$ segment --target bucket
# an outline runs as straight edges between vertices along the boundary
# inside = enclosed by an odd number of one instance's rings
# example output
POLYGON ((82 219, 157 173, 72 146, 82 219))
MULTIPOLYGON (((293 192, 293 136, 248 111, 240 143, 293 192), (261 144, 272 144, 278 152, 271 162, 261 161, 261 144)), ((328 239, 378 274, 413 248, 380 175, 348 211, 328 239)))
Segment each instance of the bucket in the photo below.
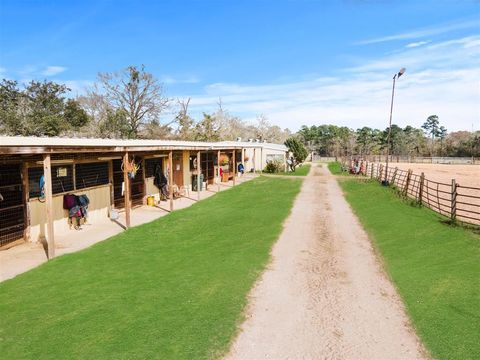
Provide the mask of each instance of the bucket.
POLYGON ((120 217, 119 216, 118 210, 114 209, 111 209, 110 212, 110 219, 112 220, 116 220, 120 217))
POLYGON ((147 199, 147 205, 149 206, 153 206, 155 205, 155 201, 154 196, 148 196, 147 199))

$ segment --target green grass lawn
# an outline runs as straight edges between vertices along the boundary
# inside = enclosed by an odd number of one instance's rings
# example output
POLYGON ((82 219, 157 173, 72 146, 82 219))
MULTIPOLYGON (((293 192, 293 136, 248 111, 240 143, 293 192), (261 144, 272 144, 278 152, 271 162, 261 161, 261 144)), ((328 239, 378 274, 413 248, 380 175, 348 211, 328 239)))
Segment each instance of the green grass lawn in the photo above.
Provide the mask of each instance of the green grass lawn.
POLYGON ((329 162, 328 164, 328 168, 331 173, 335 175, 339 175, 348 174, 344 172, 343 173, 341 163, 337 161, 333 161, 335 162, 329 162))
POLYGON ((423 341, 436 359, 478 359, 480 351, 480 236, 464 228, 448 226, 442 222, 442 218, 428 209, 411 206, 395 195, 392 190, 382 187, 376 182, 369 182, 346 179, 340 182, 347 199, 370 235, 383 258, 388 272, 396 285, 417 330, 423 341))
POLYGON ((247 294, 268 262, 270 249, 282 230, 282 223, 289 213, 295 197, 299 191, 302 180, 261 177, 184 209, 147 224, 133 228, 81 252, 62 256, 11 280, 0 283, 0 358, 5 359, 49 359, 66 358, 103 359, 197 359, 217 357, 226 351, 242 319, 247 294))
POLYGON ((265 173, 263 174, 269 175, 273 175, 292 176, 307 176, 310 170, 311 166, 311 164, 304 164, 301 166, 297 166, 295 172, 286 172, 282 171, 278 173, 265 173))

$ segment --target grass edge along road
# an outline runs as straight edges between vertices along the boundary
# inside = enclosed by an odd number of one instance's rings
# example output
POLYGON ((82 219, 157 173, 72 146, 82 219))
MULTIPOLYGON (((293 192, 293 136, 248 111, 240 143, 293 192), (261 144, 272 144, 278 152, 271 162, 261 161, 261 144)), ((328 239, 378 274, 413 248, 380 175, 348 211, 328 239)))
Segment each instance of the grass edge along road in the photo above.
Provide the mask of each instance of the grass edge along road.
POLYGON ((342 171, 342 164, 339 162, 337 161, 333 161, 335 162, 328 162, 328 164, 327 166, 330 172, 334 175, 340 175, 342 176, 346 175, 350 175, 346 172, 342 171))
POLYGON ((295 172, 290 172, 292 171, 287 172, 281 171, 277 173, 268 173, 264 172, 261 174, 266 175, 290 176, 307 176, 310 171, 311 168, 311 164, 304 164, 301 166, 297 166, 295 172))
POLYGON ((214 196, 185 209, 176 211, 150 223, 135 227, 80 252, 59 257, 13 279, 0 283, 0 352, 5 359, 30 358, 161 358, 184 359, 215 358, 227 351, 241 321, 248 293, 268 262, 271 248, 278 237, 303 180, 261 177, 214 196))
POLYGON ((375 247, 383 258, 386 269, 402 298, 418 334, 433 356, 438 359, 476 359, 480 353, 480 344, 478 337, 480 326, 480 254, 480 236, 465 228, 449 226, 441 222, 443 218, 428 209, 412 206, 397 196, 391 189, 382 187, 376 182, 345 178, 341 178, 339 181, 347 200, 373 241, 375 247))

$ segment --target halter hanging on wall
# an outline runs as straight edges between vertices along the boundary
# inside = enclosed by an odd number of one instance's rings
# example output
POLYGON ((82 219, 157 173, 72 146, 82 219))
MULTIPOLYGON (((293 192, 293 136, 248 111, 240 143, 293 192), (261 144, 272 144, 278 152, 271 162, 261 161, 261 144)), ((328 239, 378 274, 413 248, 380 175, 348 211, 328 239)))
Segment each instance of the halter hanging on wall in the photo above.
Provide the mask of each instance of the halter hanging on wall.
POLYGON ((121 167, 122 171, 124 171, 126 170, 130 179, 134 179, 137 173, 140 169, 141 167, 140 162, 136 163, 135 162, 135 157, 133 157, 131 161, 128 161, 128 159, 125 165, 125 161, 123 161, 121 167))

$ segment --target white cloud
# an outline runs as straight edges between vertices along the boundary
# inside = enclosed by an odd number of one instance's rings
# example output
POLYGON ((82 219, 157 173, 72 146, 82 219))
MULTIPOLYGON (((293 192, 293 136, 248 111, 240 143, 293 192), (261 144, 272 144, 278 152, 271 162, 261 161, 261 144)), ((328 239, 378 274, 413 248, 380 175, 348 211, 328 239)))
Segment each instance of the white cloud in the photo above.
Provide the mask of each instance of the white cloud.
POLYGON ((422 46, 427 44, 431 42, 432 41, 418 41, 420 42, 415 42, 407 44, 406 47, 408 48, 412 48, 422 46))
POLYGON ((360 45, 365 45, 400 40, 404 40, 415 39, 430 36, 442 34, 456 30, 469 29, 473 28, 478 29, 480 26, 480 19, 478 18, 465 20, 453 22, 444 24, 434 27, 425 28, 413 31, 370 39, 360 41, 355 44, 360 45))
POLYGON ((270 85, 251 85, 218 83, 207 86, 202 94, 191 94, 191 112, 211 111, 215 109, 219 96, 229 111, 244 118, 253 118, 256 114, 265 113, 270 121, 280 126, 296 130, 302 125, 329 123, 357 128, 363 126, 382 128, 387 127, 393 74, 402 66, 407 67, 407 72, 397 82, 393 122, 401 126, 411 125, 419 127, 430 114, 437 114, 442 124, 449 130, 470 130, 473 123, 475 128, 480 129, 480 36, 473 36, 422 46, 406 48, 395 54, 391 54, 374 61, 363 60, 362 65, 345 69, 335 78, 330 77, 316 78, 311 80, 270 85))
POLYGON ((61 73, 67 70, 67 68, 66 67, 58 66, 47 66, 41 73, 41 75, 48 76, 53 76, 61 73))

